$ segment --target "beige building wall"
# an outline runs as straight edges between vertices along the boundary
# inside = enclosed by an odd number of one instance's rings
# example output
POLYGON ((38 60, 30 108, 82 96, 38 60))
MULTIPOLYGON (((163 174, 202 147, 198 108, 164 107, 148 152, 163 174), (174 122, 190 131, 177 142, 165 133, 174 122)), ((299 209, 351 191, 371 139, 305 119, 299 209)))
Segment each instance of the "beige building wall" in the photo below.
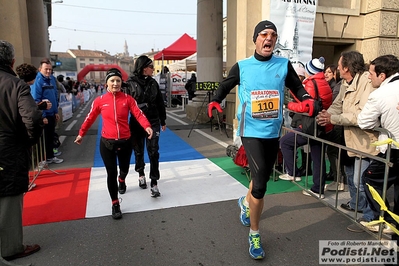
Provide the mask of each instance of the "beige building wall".
POLYGON ((13 44, 15 50, 16 58, 15 67, 23 63, 31 63, 31 54, 29 38, 29 31, 27 9, 26 1, 18 1, 0 0, 0 39, 5 40, 13 44))
POLYGON ((324 55, 321 53, 326 53, 327 62, 337 63, 341 52, 348 50, 357 50, 363 54, 366 62, 367 62, 381 55, 390 54, 399 55, 398 45, 399 38, 398 31, 399 1, 377 0, 368 0, 334 1, 320 0, 317 11, 314 35, 314 45, 313 56, 324 55))

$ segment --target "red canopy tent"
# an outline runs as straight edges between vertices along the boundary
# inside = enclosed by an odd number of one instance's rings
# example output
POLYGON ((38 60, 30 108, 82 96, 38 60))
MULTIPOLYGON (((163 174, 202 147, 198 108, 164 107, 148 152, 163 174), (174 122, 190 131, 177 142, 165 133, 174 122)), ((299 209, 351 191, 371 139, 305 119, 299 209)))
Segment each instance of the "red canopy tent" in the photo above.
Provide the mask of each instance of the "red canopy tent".
POLYGON ((156 54, 155 53, 154 60, 180 60, 185 58, 195 53, 196 51, 196 40, 191 37, 187 34, 185 33, 177 40, 169 46, 156 54))

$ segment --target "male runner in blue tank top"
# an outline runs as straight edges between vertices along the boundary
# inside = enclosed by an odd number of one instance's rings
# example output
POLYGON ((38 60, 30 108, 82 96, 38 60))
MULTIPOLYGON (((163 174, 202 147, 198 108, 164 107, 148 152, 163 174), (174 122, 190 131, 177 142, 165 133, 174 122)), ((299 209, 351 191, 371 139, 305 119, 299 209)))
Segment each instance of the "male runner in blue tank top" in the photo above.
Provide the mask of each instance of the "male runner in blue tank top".
POLYGON ((249 166, 251 173, 251 180, 247 195, 240 198, 238 203, 241 210, 240 217, 241 223, 245 226, 250 226, 249 241, 249 254, 254 259, 263 259, 265 255, 261 242, 259 231, 259 223, 264 204, 264 197, 271 172, 277 156, 283 119, 284 90, 287 86, 297 98, 307 101, 313 106, 310 97, 303 88, 303 86, 289 60, 285 58, 274 55, 273 51, 277 41, 277 27, 271 22, 266 20, 258 23, 254 30, 253 40, 256 46, 254 55, 239 61, 232 67, 227 78, 221 82, 212 101, 208 106, 208 114, 211 118, 213 107, 222 112, 220 103, 234 87, 238 85, 237 93, 239 100, 237 112, 238 127, 237 134, 241 139, 248 158, 249 166))

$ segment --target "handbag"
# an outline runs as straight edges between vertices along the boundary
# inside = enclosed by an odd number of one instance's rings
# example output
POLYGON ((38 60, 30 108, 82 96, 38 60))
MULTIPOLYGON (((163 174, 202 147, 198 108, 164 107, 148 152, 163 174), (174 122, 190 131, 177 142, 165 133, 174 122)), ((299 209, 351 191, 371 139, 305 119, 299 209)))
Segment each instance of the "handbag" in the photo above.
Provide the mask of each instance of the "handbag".
POLYGON ((312 81, 314 85, 315 93, 315 97, 313 103, 313 108, 314 110, 312 116, 302 115, 302 120, 301 118, 302 126, 302 132, 306 134, 311 135, 318 137, 324 136, 325 132, 325 127, 321 126, 316 123, 315 118, 319 112, 323 111, 322 101, 319 96, 317 83, 313 78, 312 81), (315 131, 315 126, 316 128, 316 134, 315 131))
POLYGON ((247 158, 245 150, 243 145, 241 145, 239 149, 238 149, 236 154, 233 160, 236 165, 243 167, 248 167, 248 158, 247 158))

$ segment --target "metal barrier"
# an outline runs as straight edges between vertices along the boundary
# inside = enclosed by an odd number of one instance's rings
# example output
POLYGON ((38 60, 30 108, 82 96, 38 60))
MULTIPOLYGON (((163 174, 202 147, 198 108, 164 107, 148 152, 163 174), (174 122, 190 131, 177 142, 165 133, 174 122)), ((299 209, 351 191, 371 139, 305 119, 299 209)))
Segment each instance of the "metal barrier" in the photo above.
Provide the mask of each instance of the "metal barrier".
MULTIPOLYGON (((307 143, 309 146, 310 139, 321 143, 321 155, 324 159, 325 149, 326 145, 330 145, 338 148, 337 181, 341 170, 341 164, 339 163, 341 160, 341 151, 344 150, 345 152, 349 151, 355 153, 360 157, 359 173, 359 174, 353 178, 357 178, 358 184, 360 183, 361 165, 362 159, 367 158, 379 161, 385 165, 383 192, 381 196, 383 202, 385 202, 387 195, 388 176, 389 168, 394 164, 390 162, 391 152, 391 147, 389 144, 386 153, 386 158, 375 156, 326 140, 315 136, 316 132, 316 124, 315 127, 315 132, 313 136, 283 126, 283 133, 292 132, 295 134, 294 161, 294 172, 295 170, 295 163, 298 150, 296 146, 296 141, 298 134, 308 139, 307 143)), ((359 213, 357 209, 357 206, 359 198, 359 186, 357 187, 356 198, 356 208, 353 216, 337 208, 340 196, 338 189, 338 181, 337 184, 337 189, 335 192, 335 198, 333 203, 329 202, 330 198, 321 199, 320 196, 316 198, 329 207, 342 214, 355 223, 359 213)), ((274 181, 278 180, 276 173, 283 174, 285 167, 283 157, 282 173, 275 166, 273 170, 273 177, 274 181)), ((302 189, 306 190, 310 189, 308 186, 308 174, 306 173, 305 187, 295 181, 291 181, 302 189)), ((378 239, 382 239, 382 226, 380 226, 378 234, 367 230, 366 231, 378 239)), ((391 139, 391 133, 384 129, 379 128, 374 130, 376 131, 384 133, 391 139)), ((380 217, 384 217, 384 211, 382 207, 380 217)), ((320 176, 323 174, 323 168, 322 166, 320 176)), ((320 182, 320 192, 321 190, 322 182, 320 182)), ((369 189, 366 185, 364 189, 369 189)), ((295 176, 295 171, 292 175, 295 176)), ((307 165, 309 161, 307 160, 307 165)))
POLYGON ((34 183, 37 178, 43 170, 48 170, 56 174, 61 174, 49 168, 47 161, 46 153, 45 138, 45 134, 44 130, 43 133, 39 140, 39 142, 32 147, 31 158, 31 170, 29 173, 29 182, 28 191, 29 191, 35 187, 35 183, 34 183))

